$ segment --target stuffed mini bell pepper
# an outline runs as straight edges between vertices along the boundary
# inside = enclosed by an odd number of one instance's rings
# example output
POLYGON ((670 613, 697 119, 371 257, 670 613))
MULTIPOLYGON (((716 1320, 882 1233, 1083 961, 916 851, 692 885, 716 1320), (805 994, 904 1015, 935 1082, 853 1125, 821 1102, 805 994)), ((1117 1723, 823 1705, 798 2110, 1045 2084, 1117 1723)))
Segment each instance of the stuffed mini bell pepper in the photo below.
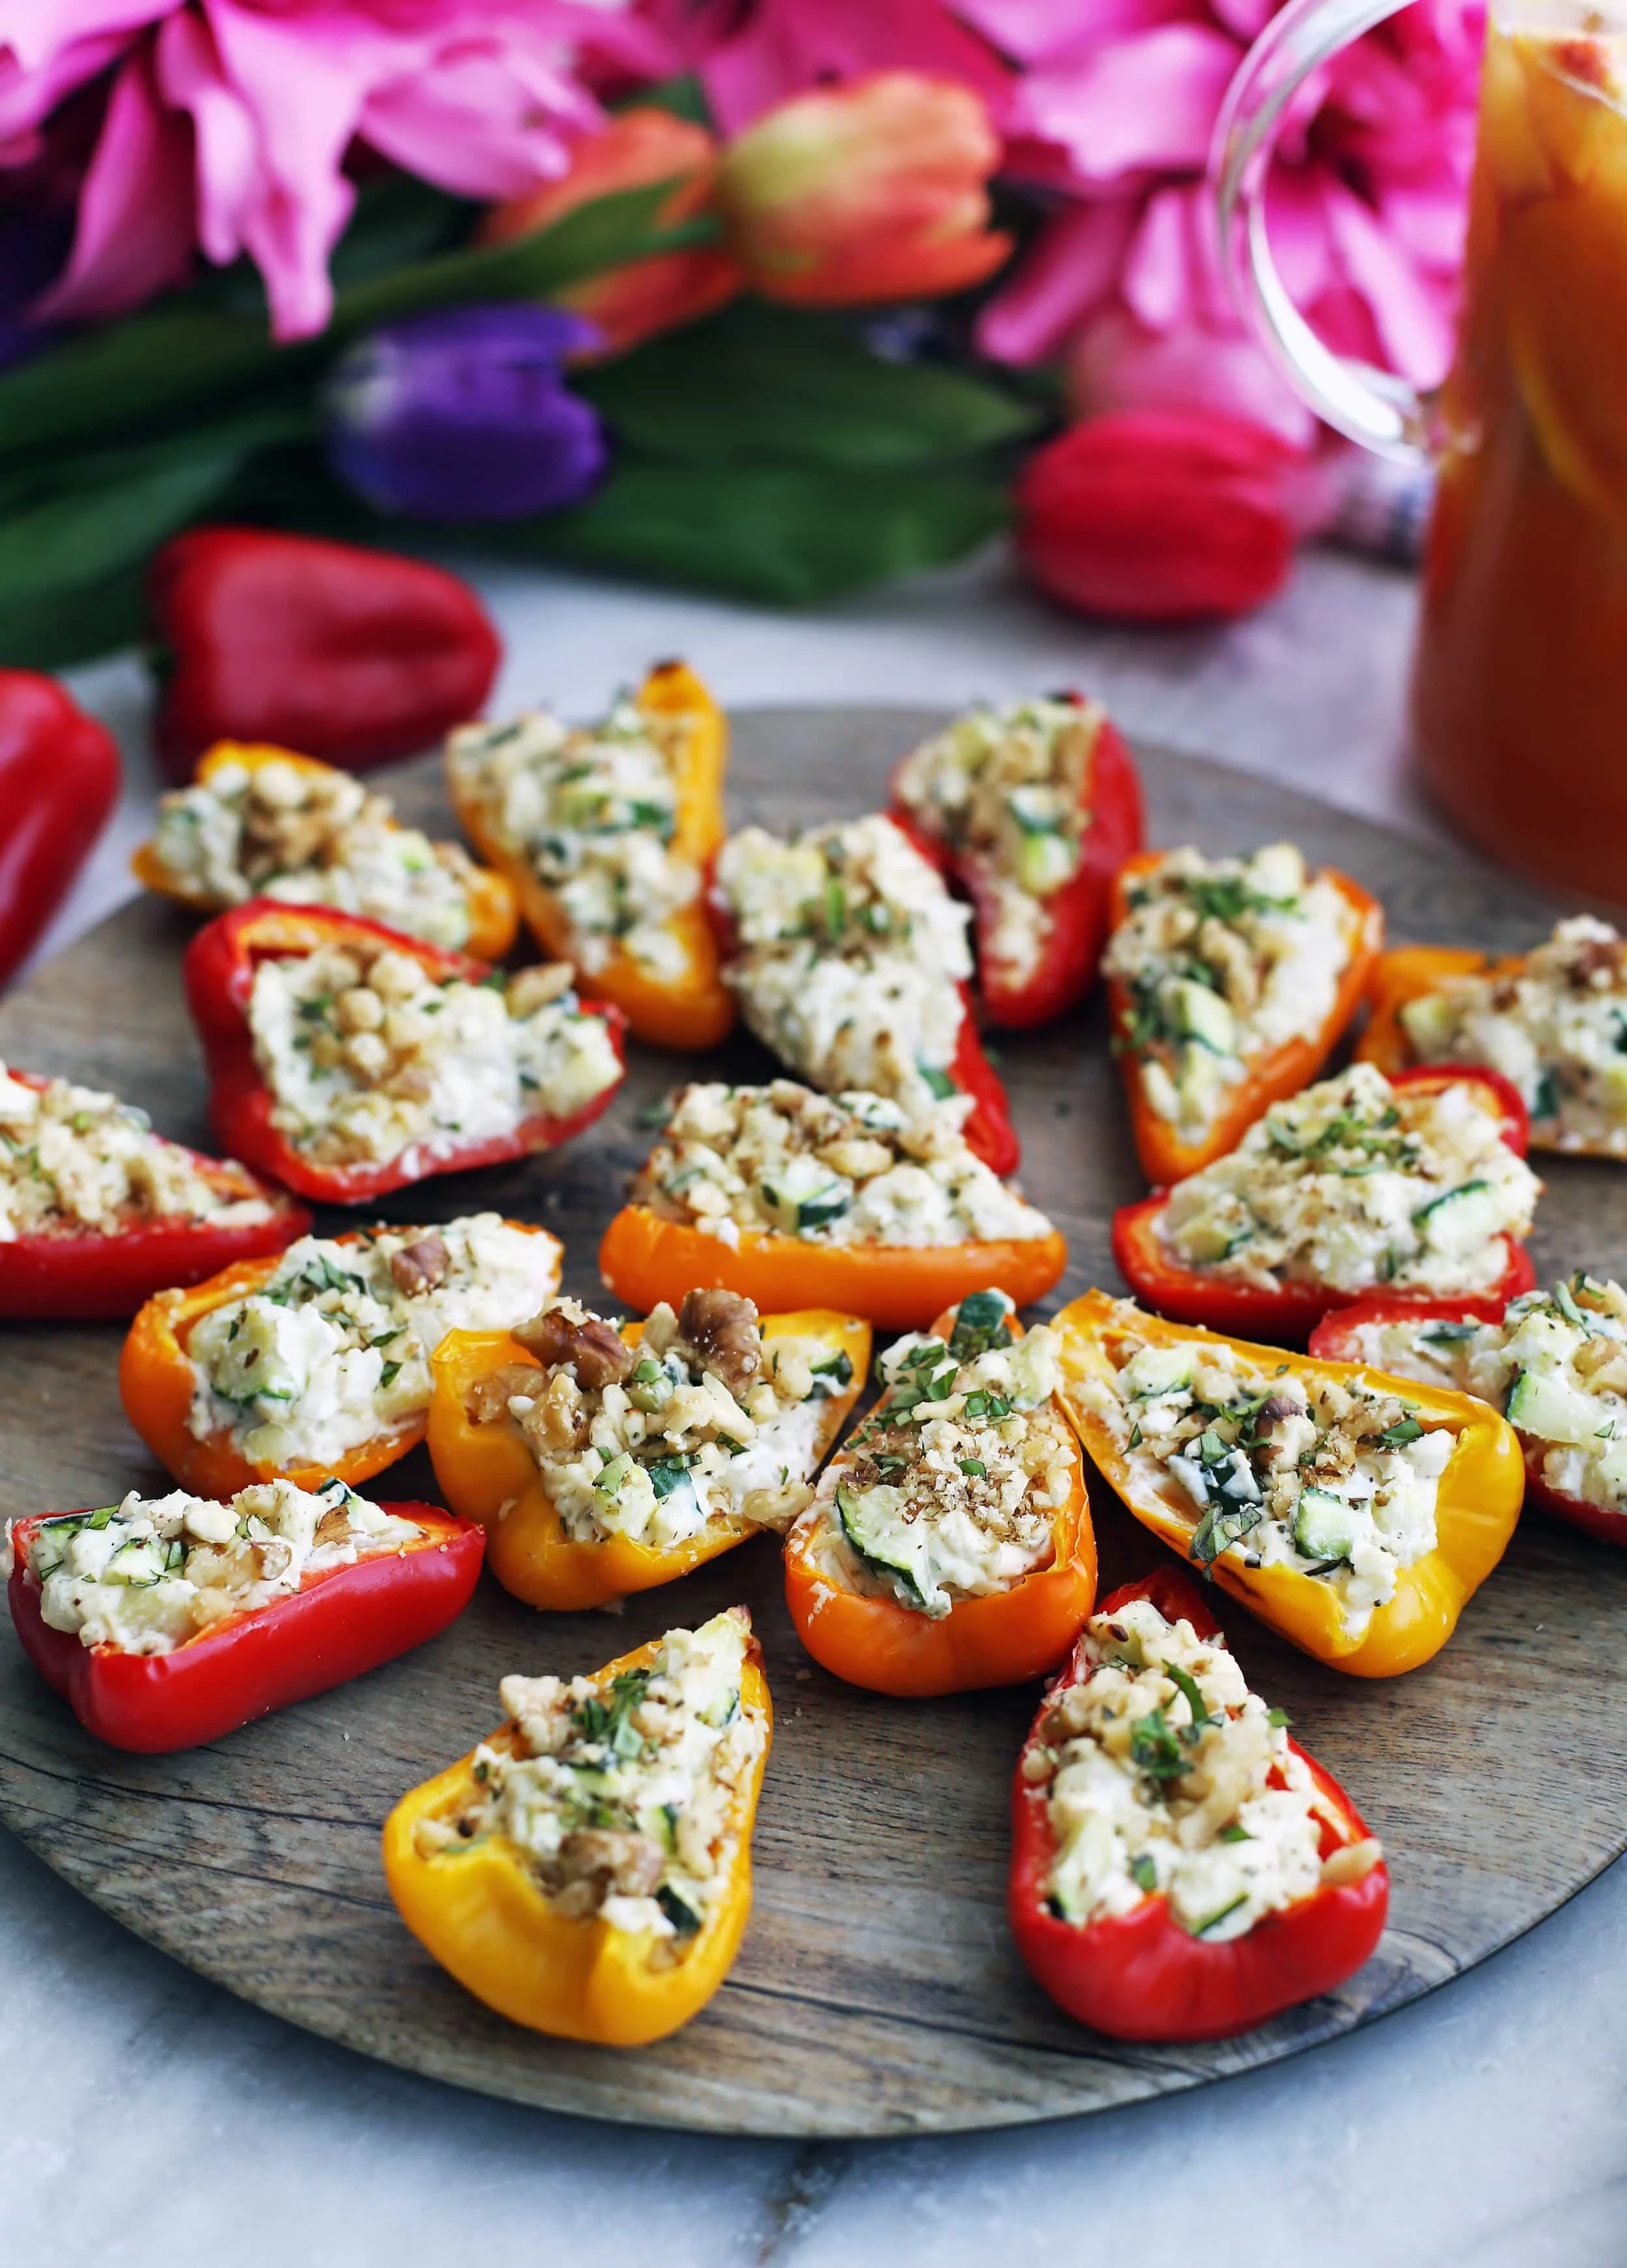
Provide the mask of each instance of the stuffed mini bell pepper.
POLYGON ((688 1287, 727 1287, 758 1304, 835 1307, 894 1329, 920 1329, 968 1292, 993 1285, 1022 1306, 1044 1296, 1067 1264, 1063 1235, 968 1149, 953 1106, 937 1105, 912 1122, 892 1100, 858 1093, 831 1098, 786 1079, 762 1087, 690 1085, 670 1100, 666 1124, 600 1245, 600 1269, 611 1292, 637 1309, 681 1300, 688 1287))
POLYGON ((799 1637, 816 1660, 848 1683, 894 1696, 921 1697, 1020 1682, 1056 1668, 1075 1639, 1095 1595, 1096 1555, 1082 1465, 1055 1389, 1059 1381, 1055 1334, 1043 1325, 1023 1336, 1004 1294, 985 1291, 965 1298, 927 1334, 899 1341, 881 1357, 882 1400, 825 1472, 816 1498, 790 1534, 785 1554, 787 1602, 799 1637))
POLYGON ((1411 1384, 1351 1364, 1327 1362, 1163 1321, 1094 1290, 1057 1316, 1065 1406, 1091 1458, 1137 1519, 1296 1646, 1331 1667, 1365 1677, 1396 1675, 1432 1658, 1449 1638, 1464 1604, 1500 1560, 1519 1520, 1525 1470, 1513 1428, 1491 1409, 1457 1392, 1411 1384))
POLYGON ((1383 914, 1376 899, 1332 868, 1310 875, 1296 846, 1277 843, 1243 858, 1207 858, 1193 849, 1149 853, 1130 860, 1115 883, 1106 956, 1115 1048, 1125 1085, 1138 1158, 1150 1182, 1161 1186, 1191 1174, 1233 1148, 1271 1104, 1296 1094, 1315 1078, 1356 1012, 1383 939, 1383 914))
POLYGON ((893 820, 875 814, 782 839, 754 826, 733 836, 718 858, 710 905, 725 954, 726 974, 747 1026, 798 1078, 827 1093, 870 1092, 893 1099, 914 1119, 937 1101, 960 1100, 967 1145, 999 1176, 1015 1171, 1020 1153, 1003 1088, 981 1047, 970 1006, 967 909, 953 901, 939 873, 893 820))
POLYGON ((1488 1316, 1483 1303, 1448 1301, 1428 1306, 1370 1298, 1327 1317, 1312 1337, 1311 1352, 1320 1358, 1362 1364, 1391 1375, 1471 1395, 1502 1413, 1516 1429, 1525 1459, 1527 1501, 1607 1543, 1627 1546, 1627 1290, 1579 1271, 1567 1282, 1525 1294, 1488 1316))
POLYGON ((740 1945, 751 1904, 751 1834, 773 1727, 769 1691, 747 1609, 740 1606, 693 1630, 674 1630, 589 1676, 505 1676, 498 1691, 508 1721, 464 1759, 402 1798, 386 1822, 382 1852, 387 1884, 407 1926, 433 1957, 471 1992, 510 2020, 550 2035, 615 2046, 637 2046, 666 2036, 694 2017, 721 1985, 740 1945))
POLYGON ((505 1328, 529 1316, 557 1289, 562 1246, 544 1231, 483 1213, 431 1226, 378 1226, 330 1239, 304 1238, 279 1259, 241 1263, 191 1289, 159 1292, 142 1308, 126 1340, 119 1367, 121 1399, 132 1425, 179 1484, 201 1495, 224 1497, 256 1483, 283 1477, 307 1490, 331 1476, 354 1486, 400 1460, 424 1437, 431 1392, 430 1357, 449 1329, 505 1328))
POLYGON ((1383 1931, 1389 1888, 1383 1854, 1338 1783, 1288 1736, 1285 1716, 1253 1692, 1195 1587, 1176 1570, 1164 1570, 1111 1594, 1091 1617, 1066 1670, 1047 1694, 1020 1759, 1013 1786, 1009 1918, 1017 1948, 1037 1982, 1070 2015, 1108 2036, 1138 2042, 1189 2042, 1233 2036, 1337 1986, 1371 1957, 1383 1931))
POLYGON ((723 788, 727 735, 725 720, 697 676, 680 662, 657 666, 636 696, 622 698, 600 725, 572 730, 542 712, 503 725, 469 725, 453 733, 447 747, 448 786, 461 823, 482 857, 512 880, 535 939, 548 955, 574 963, 583 993, 615 1003, 637 1036, 656 1045, 697 1050, 718 1043, 734 1023, 734 1002, 720 978, 718 949, 703 904, 705 871, 725 833, 723 788))
POLYGON ((1001 1027, 1028 1027, 1050 1020, 1078 1003, 1093 983, 1107 929, 1109 889, 1120 867, 1141 849, 1144 833, 1140 784, 1129 750, 1099 704, 1075 695, 971 711, 910 753, 894 775, 893 793, 897 821, 972 901, 981 1000, 990 1022, 1001 1027))
POLYGON ((144 1114, 103 1092, 0 1066, 0 1211, 6 1232, 0 1241, 0 1317, 122 1321, 160 1286, 190 1285, 250 1256, 275 1255, 309 1230, 311 1215, 280 1189, 270 1188, 233 1160, 213 1160, 154 1134, 144 1114))
POLYGON ((871 1343, 867 1324, 823 1309, 759 1317, 751 1303, 729 1292, 701 1290, 621 1329, 566 1300, 555 1300, 512 1333, 453 1333, 436 1352, 428 1440, 440 1488, 453 1507, 488 1528, 491 1571, 514 1594, 539 1608, 577 1611, 669 1581, 762 1530, 782 1531, 810 1499, 814 1476, 836 1440, 865 1380, 871 1343))
POLYGON ((1591 1156, 1627 1159, 1627 1056, 1622 1052, 1622 1033, 1627 1029, 1627 944, 1615 929, 1590 916, 1560 921, 1550 938, 1527 955, 1497 958, 1466 950, 1416 946, 1385 954, 1373 974, 1371 1020, 1356 1052, 1391 1073, 1412 1064, 1487 1065, 1517 1087, 1529 1116, 1533 1147, 1591 1156))
POLYGON ((512 947, 519 919, 513 890, 503 876, 475 865, 458 843, 436 842, 393 819, 391 804, 343 770, 278 747, 222 741, 203 758, 193 786, 161 797, 154 836, 134 854, 133 873, 148 889, 205 914, 219 913, 257 896, 357 914, 442 946, 497 961, 512 947))
POLYGON ((1525 1162, 1525 1117, 1515 1093, 1493 1073, 1413 1071, 1390 1079, 1362 1064, 1272 1107, 1232 1152, 1167 1190, 1119 1210, 1113 1226, 1114 1257, 1137 1297, 1169 1317, 1298 1344, 1328 1310, 1377 1290, 1422 1300, 1459 1295, 1499 1303, 1530 1287, 1535 1277, 1524 1246, 1542 1185, 1525 1162))
POLYGON ((578 1005, 566 966, 534 967, 506 978, 481 963, 347 915, 283 906, 264 898, 217 917, 190 943, 182 974, 210 1073, 212 1120, 225 1144, 300 1193, 330 1204, 362 1204, 433 1174, 498 1163, 555 1148, 600 1116, 623 1076, 621 1016, 612 1006, 578 1005))
POLYGON ((352 1679, 436 1635, 461 1612, 475 1587, 484 1539, 479 1529, 427 1503, 371 1504, 335 1480, 310 1494, 284 1481, 253 1486, 224 1503, 178 1493, 151 1501, 133 1491, 117 1506, 18 1521, 11 1531, 10 1607, 25 1653, 92 1734, 119 1749, 154 1754, 210 1743, 252 1720, 352 1679))

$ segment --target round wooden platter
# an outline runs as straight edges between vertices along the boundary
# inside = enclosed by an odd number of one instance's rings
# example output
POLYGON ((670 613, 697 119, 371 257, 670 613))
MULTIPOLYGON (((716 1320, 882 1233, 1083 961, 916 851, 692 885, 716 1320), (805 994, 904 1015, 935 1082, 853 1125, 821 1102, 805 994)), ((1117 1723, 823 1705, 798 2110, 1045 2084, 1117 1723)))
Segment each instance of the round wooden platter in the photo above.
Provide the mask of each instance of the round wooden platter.
MULTIPOLYGON (((7 1622, 0 1638, 0 1817, 73 1886, 165 1951, 267 2010, 395 2064, 503 2097, 616 2119, 763 2135, 847 2136, 996 2126, 1108 2107, 1240 2071, 1335 2036, 1431 1990, 1527 1930, 1597 1874, 1627 1844, 1627 1697, 1619 1673, 1618 1609, 1627 1561, 1532 1514, 1439 1660, 1395 1684, 1348 1680, 1292 1653, 1232 1603, 1216 1598, 1247 1672, 1348 1786, 1391 1857, 1391 1922, 1378 1955, 1342 1991, 1233 2042, 1173 2050, 1121 2047, 1071 2025, 1027 1978, 1003 1920, 1008 1779, 1037 1688, 909 1705, 850 1690, 806 1661, 787 1624, 774 1544, 762 1538, 614 1616, 538 1617, 485 1580, 470 1611, 440 1639, 367 1678, 195 1753, 144 1761, 96 1745, 26 1668, 7 1622), (755 1839, 756 1904, 737 1967, 711 2007, 675 2038, 632 2054, 553 2041, 512 2027, 465 1994, 409 1937, 385 1892, 378 1835, 391 1803, 491 1727, 501 1674, 585 1671, 661 1630, 744 1599, 765 1644, 777 1727, 755 1839)), ((203 1086, 176 977, 188 922, 150 901, 117 914, 0 1006, 0 1056, 119 1090, 175 1136, 206 1142, 203 1086)), ((1352 873, 1385 900, 1394 937, 1519 948, 1552 917, 1545 902, 1482 868, 1221 768, 1144 747, 1152 841, 1233 850, 1285 836, 1352 873)), ((1108 1247, 1112 1208, 1141 1192, 1099 1010, 998 1049, 1026 1147, 1024 1187, 1066 1230, 1073 1260, 1062 1297, 1115 1280, 1108 1247)), ((115 1328, 0 1330, 0 1513, 93 1505, 161 1479, 123 1423, 115 1388, 115 1328)), ((540 1220, 566 1240, 568 1290, 593 1298, 597 1239, 647 1140, 637 1114, 696 1065, 641 1049, 609 1117, 559 1156, 405 1192, 385 1209, 403 1222, 490 1206, 540 1220)), ((939 718, 911 711, 755 711, 737 720, 731 814, 782 827, 875 806, 892 760, 939 718)), ((1540 1270, 1627 1270, 1627 1174, 1582 1161, 1553 1161, 1535 1247, 1540 1270)), ((1097 1486, 1104 1587, 1145 1571, 1160 1550, 1097 1486)), ((409 815, 451 832, 436 767, 423 762, 387 781, 409 815)), ((767 1061, 741 1041, 704 1069, 760 1078, 767 1061)), ((377 1492, 434 1495, 422 1452, 377 1492)))

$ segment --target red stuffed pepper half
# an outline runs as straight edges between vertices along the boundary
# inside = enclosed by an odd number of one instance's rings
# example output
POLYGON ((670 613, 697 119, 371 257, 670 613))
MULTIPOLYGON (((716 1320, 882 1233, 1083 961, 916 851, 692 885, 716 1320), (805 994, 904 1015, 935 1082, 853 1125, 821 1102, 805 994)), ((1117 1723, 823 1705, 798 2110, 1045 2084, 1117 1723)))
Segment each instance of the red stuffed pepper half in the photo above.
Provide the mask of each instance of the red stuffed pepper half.
POLYGON ((256 900, 215 920, 191 942, 183 966, 188 998, 211 1072, 213 1123, 225 1145, 304 1195, 333 1204, 362 1204, 433 1174, 494 1164, 555 1148, 600 1116, 623 1077, 622 1018, 613 1006, 578 1002, 568 964, 547 964, 507 977, 483 964, 354 917, 256 900))
POLYGON ((279 1252, 310 1229, 308 1211, 232 1160, 212 1160, 154 1133, 144 1114, 107 1093, 0 1066, 0 1316, 17 1319, 120 1320, 129 1317, 159 1288, 192 1285, 229 1265, 279 1252))
POLYGON ((730 983, 748 1027, 798 1078, 828 1094, 868 1093, 892 1099, 913 1122, 946 1102, 959 1107, 961 1132, 972 1152, 1000 1176, 1014 1172, 1021 1154, 1004 1090, 979 1042, 971 1006, 968 909, 951 898, 939 872, 891 818, 872 814, 784 838, 752 826, 733 836, 718 856, 710 902, 730 983))
POLYGON ((1376 1292, 1416 1302, 1466 1298, 1492 1314, 1535 1282, 1525 1244, 1542 1184, 1525 1161, 1528 1123, 1516 1092, 1493 1071, 1417 1070, 1390 1079, 1359 1063, 1271 1107, 1232 1152, 1190 1176, 1115 1214, 1114 1257, 1138 1299, 1168 1318, 1269 1343, 1298 1345, 1328 1311, 1376 1292))
POLYGON ((1384 1373, 1469 1394, 1497 1409, 1516 1428, 1526 1467, 1528 1502, 1607 1543, 1627 1546, 1627 1288, 1579 1270, 1567 1281, 1524 1294, 1489 1314, 1484 1302, 1446 1301, 1427 1304, 1380 1298, 1364 1300, 1326 1317, 1311 1337, 1311 1352, 1321 1359, 1364 1363, 1384 1373))
POLYGON ((283 1480, 245 1489, 227 1503, 177 1493, 151 1501, 133 1492, 116 1506, 18 1521, 11 1531, 10 1609, 25 1653, 92 1735, 121 1749, 156 1754, 210 1743, 261 1716, 343 1683, 433 1637, 457 1617, 472 1595, 482 1557, 482 1529, 424 1502, 372 1504, 335 1480, 311 1494, 283 1480))
POLYGON ((1104 2035, 1137 2042, 1182 2043, 1234 2036, 1339 1985, 1373 1955, 1385 1926, 1389 1881, 1381 1851, 1338 1784, 1288 1736, 1286 1718, 1253 1692, 1193 1583, 1168 1568, 1110 1594, 1090 1617, 1069 1666, 1048 1692, 1016 1768, 1008 1916, 1019 1951, 1038 1983, 1069 2014, 1104 2035))
POLYGON ((972 902, 981 1002, 990 1023, 1007 1027, 1032 1027, 1059 1016, 1079 1001, 1093 984, 1108 930, 1109 896, 1117 871, 1144 845, 1143 800, 1138 776, 1125 743, 1100 705, 1077 693, 968 711, 907 755, 893 777, 894 817, 918 847, 972 902))

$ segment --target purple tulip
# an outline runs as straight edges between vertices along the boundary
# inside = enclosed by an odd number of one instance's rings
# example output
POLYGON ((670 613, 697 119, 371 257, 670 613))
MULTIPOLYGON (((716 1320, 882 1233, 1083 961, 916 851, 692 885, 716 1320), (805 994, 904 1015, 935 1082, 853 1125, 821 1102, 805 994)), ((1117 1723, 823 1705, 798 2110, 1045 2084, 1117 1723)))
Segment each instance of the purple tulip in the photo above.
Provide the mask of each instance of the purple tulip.
POLYGON ((582 500, 601 479, 609 454, 604 430, 595 410, 565 387, 560 367, 564 356, 598 342, 593 325, 566 311, 535 305, 504 304, 434 313, 380 329, 346 352, 331 374, 324 395, 328 455, 334 468, 376 509, 441 521, 506 520, 556 512, 582 500))

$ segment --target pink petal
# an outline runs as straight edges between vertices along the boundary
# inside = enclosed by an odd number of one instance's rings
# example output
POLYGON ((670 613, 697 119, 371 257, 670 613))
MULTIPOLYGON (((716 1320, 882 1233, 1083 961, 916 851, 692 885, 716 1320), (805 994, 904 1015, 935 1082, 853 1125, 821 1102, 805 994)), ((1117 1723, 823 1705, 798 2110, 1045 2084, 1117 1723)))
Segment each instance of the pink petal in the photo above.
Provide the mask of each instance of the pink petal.
POLYGON ((94 77, 117 58, 129 42, 121 35, 112 34, 84 40, 64 48, 43 65, 26 70, 12 56, 0 53, 0 139, 7 140, 26 132, 46 119, 62 99, 94 77))
POLYGON ((186 125, 160 105, 151 45, 144 45, 119 70, 80 198, 75 240, 63 275, 30 309, 33 319, 47 320, 104 319, 125 313, 188 276, 193 255, 192 156, 186 125))
POLYGON ((1144 409, 1219 412, 1261 425, 1298 448, 1307 447, 1318 429, 1314 416, 1277 372, 1263 349, 1240 331, 1217 332, 1196 324, 1164 331, 1150 331, 1123 306, 1105 310, 1082 330, 1068 357, 1069 396, 1076 415, 1083 417, 1111 410, 1144 409))
POLYGON ((1160 189, 1150 198, 1124 263, 1121 284, 1125 300, 1135 315, 1151 330, 1167 330, 1185 320, 1193 310, 1197 282, 1192 260, 1186 192, 1174 188, 1160 189))
POLYGON ((562 124, 591 129, 601 114, 594 103, 541 57, 533 58, 495 42, 465 44, 440 56, 434 70, 403 75, 369 94, 358 124, 363 138, 397 164, 457 195, 481 199, 504 199, 519 195, 566 171, 570 158, 562 124))
POLYGON ((1241 56, 1238 44, 1211 26, 1175 22, 1111 45, 1085 62, 1037 75, 1023 83, 1013 113, 1013 125, 1066 146, 1083 180, 1103 183, 1139 169, 1202 169, 1220 102, 1241 56))
POLYGON ((171 12, 182 0, 0 0, 0 48, 10 48, 18 63, 30 72, 48 66, 78 42, 112 39, 112 53, 127 45, 136 32, 171 12))
POLYGON ((188 13, 172 18, 161 29, 157 46, 158 82, 165 99, 177 110, 190 113, 195 138, 197 225, 201 246, 207 258, 217 265, 227 265, 241 253, 260 176, 260 149, 254 121, 239 97, 226 81, 210 32, 202 18, 188 13))
POLYGON ((1069 335, 1111 292, 1139 212, 1137 200, 1123 199, 1091 205, 1075 204, 1054 216, 1012 279, 981 313, 975 339, 979 351, 1004 363, 1026 366, 1059 352, 1069 335))
POLYGON ((1308 169, 1279 168, 1269 183, 1266 203, 1267 234, 1273 258, 1289 297, 1302 309, 1308 307, 1329 285, 1336 259, 1329 239, 1321 177, 1308 169))
POLYGON ((1190 19, 1193 0, 958 0, 956 12, 1027 69, 1087 55, 1124 33, 1141 34, 1165 22, 1190 19))
POLYGON ((759 0, 741 28, 729 34, 702 60, 702 74, 715 114, 726 133, 735 134, 777 103, 827 79, 843 80, 899 69, 959 81, 980 92, 998 120, 1010 93, 1011 78, 986 43, 947 13, 938 0, 893 0, 887 7, 869 0, 759 0))
POLYGON ((1447 304, 1425 281, 1383 231, 1373 211, 1341 183, 1328 186, 1325 199, 1329 233, 1350 284, 1369 306, 1390 365, 1419 384, 1435 384, 1443 377, 1452 353, 1453 328, 1447 304))

